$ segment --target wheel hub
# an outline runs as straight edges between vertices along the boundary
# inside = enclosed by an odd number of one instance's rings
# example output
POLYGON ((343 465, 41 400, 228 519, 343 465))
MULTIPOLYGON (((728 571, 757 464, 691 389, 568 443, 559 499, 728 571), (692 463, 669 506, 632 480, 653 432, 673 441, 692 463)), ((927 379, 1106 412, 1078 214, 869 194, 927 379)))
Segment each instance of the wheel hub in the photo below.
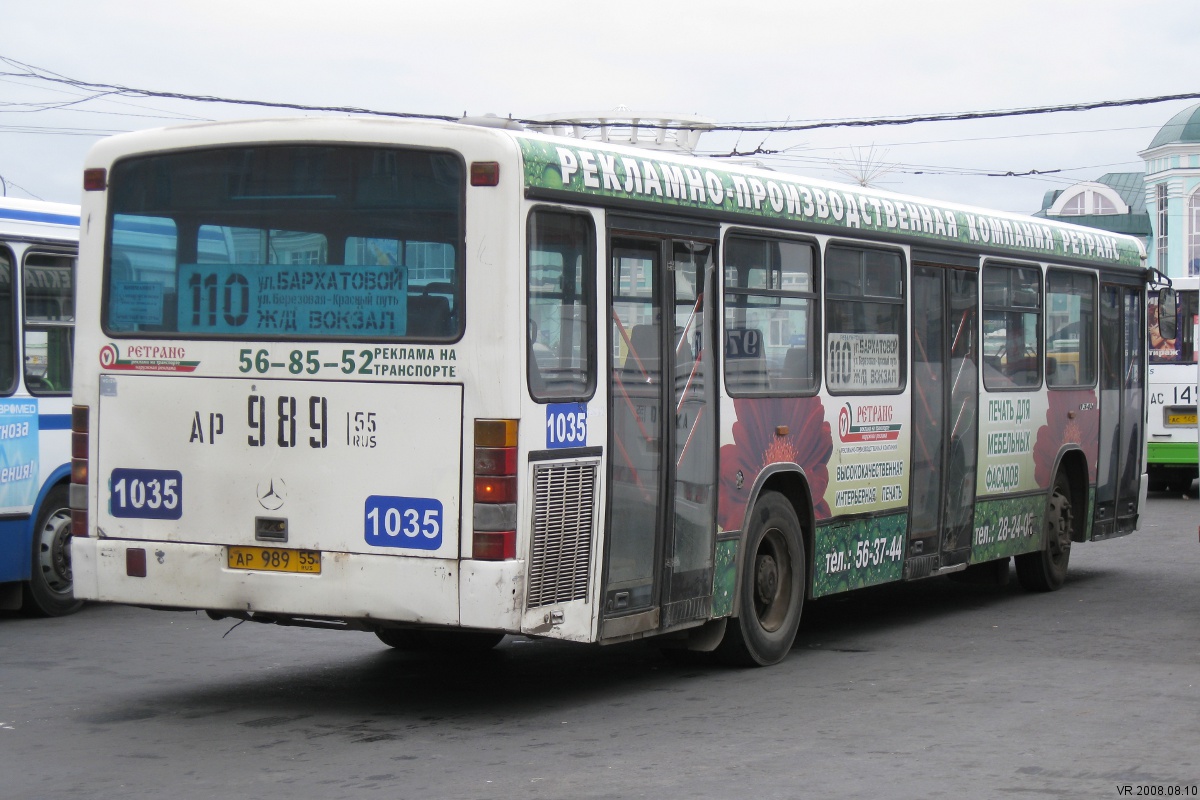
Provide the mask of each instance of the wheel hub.
POLYGON ((773 556, 769 555, 760 555, 757 560, 756 567, 756 579, 755 584, 756 596, 760 603, 769 604, 774 600, 778 592, 779 580, 778 566, 773 556))
POLYGON ((70 517, 68 512, 60 512, 49 518, 43 532, 40 562, 47 582, 51 589, 57 592, 62 592, 69 589, 72 579, 72 572, 69 547, 70 531, 70 517))
POLYGON ((1070 534, 1072 526, 1072 509, 1068 498, 1057 492, 1051 496, 1050 504, 1048 547, 1052 557, 1057 559, 1070 550, 1071 543, 1070 534))

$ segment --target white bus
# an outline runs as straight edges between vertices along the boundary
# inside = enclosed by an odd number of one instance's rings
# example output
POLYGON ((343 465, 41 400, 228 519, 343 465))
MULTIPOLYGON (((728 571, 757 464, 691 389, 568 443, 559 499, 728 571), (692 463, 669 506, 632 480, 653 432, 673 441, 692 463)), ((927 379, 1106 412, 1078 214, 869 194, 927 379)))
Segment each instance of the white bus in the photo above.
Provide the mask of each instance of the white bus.
POLYGON ((805 600, 881 583, 965 572, 1005 579, 1013 556, 1021 583, 1045 591, 1063 584, 1072 544, 1135 531, 1144 490, 1145 254, 1137 240, 1088 229, 618 145, 455 123, 312 119, 202 125, 124 135, 98 143, 86 159, 79 347, 75 390, 78 469, 72 491, 76 596, 264 622, 367 630, 395 647, 490 647, 508 633, 604 644, 660 634, 665 645, 720 651, 737 663, 772 664, 788 654, 805 600))
POLYGON ((1173 309, 1167 305, 1166 312, 1170 319, 1162 325, 1159 295, 1152 293, 1149 299, 1148 320, 1149 324, 1148 421, 1147 468, 1150 490, 1187 492, 1198 474, 1197 427, 1197 356, 1196 341, 1200 327, 1200 276, 1171 279, 1175 290, 1173 309))
POLYGON ((71 612, 80 606, 73 596, 70 554, 70 515, 68 502, 74 310, 74 276, 78 244, 79 206, 0 197, 0 609, 20 609, 35 615, 55 616, 71 612))

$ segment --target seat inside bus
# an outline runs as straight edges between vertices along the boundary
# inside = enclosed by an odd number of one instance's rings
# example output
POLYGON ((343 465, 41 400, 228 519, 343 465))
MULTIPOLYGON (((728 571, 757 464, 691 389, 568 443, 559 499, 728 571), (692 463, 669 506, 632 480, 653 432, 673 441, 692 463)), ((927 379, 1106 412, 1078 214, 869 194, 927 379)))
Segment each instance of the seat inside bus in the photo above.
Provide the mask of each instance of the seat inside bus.
POLYGON ((656 326, 649 324, 633 326, 630 336, 629 348, 624 362, 623 369, 642 381, 652 377, 659 370, 660 362, 658 332, 656 326))
POLYGON ((813 379, 808 348, 792 346, 786 351, 782 371, 777 388, 784 391, 801 391, 811 388, 813 379))
POLYGON ((407 335, 413 336, 444 337, 452 336, 456 332, 450 297, 441 292, 452 293, 453 289, 448 284, 444 287, 434 284, 430 284, 422 288, 421 293, 414 293, 410 290, 407 300, 407 335))

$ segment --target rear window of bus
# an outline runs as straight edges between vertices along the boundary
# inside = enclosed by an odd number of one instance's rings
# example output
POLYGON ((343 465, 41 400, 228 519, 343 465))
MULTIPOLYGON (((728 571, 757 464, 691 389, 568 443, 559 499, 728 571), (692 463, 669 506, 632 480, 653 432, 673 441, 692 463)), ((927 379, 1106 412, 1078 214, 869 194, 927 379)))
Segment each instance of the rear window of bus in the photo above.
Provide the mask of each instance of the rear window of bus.
POLYGON ((463 239, 464 169, 460 157, 448 153, 362 146, 266 145, 177 152, 125 159, 111 169, 104 315, 105 331, 111 335, 254 339, 331 339, 456 340, 463 326, 463 239))

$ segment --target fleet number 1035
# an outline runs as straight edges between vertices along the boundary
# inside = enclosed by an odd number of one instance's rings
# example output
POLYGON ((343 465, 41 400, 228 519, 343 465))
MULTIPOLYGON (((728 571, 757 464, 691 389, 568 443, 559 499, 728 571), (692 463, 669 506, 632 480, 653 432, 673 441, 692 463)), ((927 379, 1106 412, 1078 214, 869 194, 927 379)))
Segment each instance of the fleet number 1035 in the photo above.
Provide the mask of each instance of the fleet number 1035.
POLYGON ((110 492, 110 513, 115 517, 169 520, 180 519, 182 514, 182 477, 181 472, 170 470, 134 469, 117 468, 112 471, 109 482, 110 492))
POLYGON ((367 498, 364 509, 364 538, 372 546, 424 550, 436 550, 441 547, 443 536, 443 507, 440 501, 430 498, 372 495, 367 498))
POLYGON ((548 449, 585 446, 587 441, 587 405, 580 403, 568 403, 564 404, 551 404, 547 406, 546 421, 546 445, 548 449))

